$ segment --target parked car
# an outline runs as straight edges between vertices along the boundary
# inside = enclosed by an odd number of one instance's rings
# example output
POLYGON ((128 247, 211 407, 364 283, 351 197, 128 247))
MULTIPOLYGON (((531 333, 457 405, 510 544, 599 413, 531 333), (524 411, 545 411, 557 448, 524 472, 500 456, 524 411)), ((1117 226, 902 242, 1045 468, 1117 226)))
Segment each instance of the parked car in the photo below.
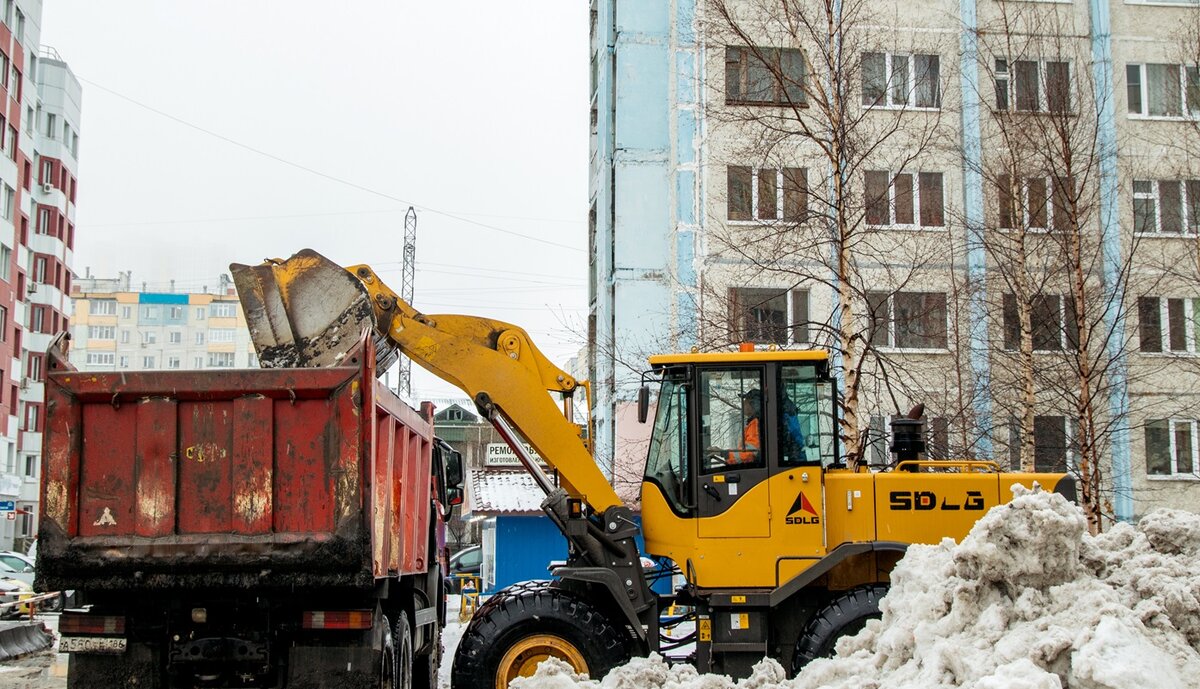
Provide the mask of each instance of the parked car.
MULTIPOLYGON (((12 577, 11 573, 0 571, 0 603, 9 603, 18 601, 22 594, 33 592, 31 585, 12 577)), ((20 606, 10 606, 0 610, 0 618, 10 618, 20 615, 20 606)))
POLYGON ((473 546, 462 550, 452 556, 449 561, 449 578, 451 583, 448 589, 454 592, 460 591, 465 575, 479 577, 482 563, 482 546, 473 546))
MULTIPOLYGON (((12 551, 0 551, 0 565, 14 571, 10 572, 6 569, 0 568, 0 575, 13 577, 24 582, 32 587, 36 566, 36 540, 31 548, 32 554, 27 555, 12 551)), ((61 592, 59 597, 41 601, 38 605, 40 610, 59 611, 64 607, 68 596, 61 592)))

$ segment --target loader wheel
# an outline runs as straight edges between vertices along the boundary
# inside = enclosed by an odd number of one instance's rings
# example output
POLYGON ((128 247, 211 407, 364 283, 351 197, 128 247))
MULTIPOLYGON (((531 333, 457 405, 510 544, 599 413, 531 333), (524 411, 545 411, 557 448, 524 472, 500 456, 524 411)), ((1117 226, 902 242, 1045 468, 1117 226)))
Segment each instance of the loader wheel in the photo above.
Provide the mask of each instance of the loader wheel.
POLYGON ((398 689, 413 689, 413 650, 411 630, 406 612, 399 610, 393 630, 392 639, 395 660, 393 664, 394 678, 394 686, 398 689))
POLYGON ((628 660, 630 655, 623 632, 611 623, 599 609, 578 594, 547 584, 538 587, 525 586, 514 595, 497 594, 496 598, 504 597, 497 603, 480 609, 465 630, 453 663, 451 685, 458 689, 505 689, 515 677, 532 675, 540 662, 552 656, 568 663, 575 672, 598 680, 614 667, 628 660))
POLYGON ((811 618, 800 635, 793 654, 792 672, 793 676, 814 659, 832 656, 837 640, 842 637, 856 634, 864 628, 868 620, 880 618, 879 602, 888 591, 887 585, 872 585, 854 589, 834 599, 811 618))

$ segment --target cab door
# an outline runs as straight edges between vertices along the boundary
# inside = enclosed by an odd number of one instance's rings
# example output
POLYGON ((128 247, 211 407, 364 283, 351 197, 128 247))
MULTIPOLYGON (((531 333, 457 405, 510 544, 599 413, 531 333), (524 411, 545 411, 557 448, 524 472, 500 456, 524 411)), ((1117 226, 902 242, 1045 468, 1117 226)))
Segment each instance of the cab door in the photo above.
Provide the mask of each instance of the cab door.
POLYGON ((770 536, 771 507, 768 486, 769 432, 773 432, 768 405, 770 401, 765 365, 752 366, 699 368, 696 377, 699 465, 696 475, 697 535, 701 538, 765 538, 770 536))

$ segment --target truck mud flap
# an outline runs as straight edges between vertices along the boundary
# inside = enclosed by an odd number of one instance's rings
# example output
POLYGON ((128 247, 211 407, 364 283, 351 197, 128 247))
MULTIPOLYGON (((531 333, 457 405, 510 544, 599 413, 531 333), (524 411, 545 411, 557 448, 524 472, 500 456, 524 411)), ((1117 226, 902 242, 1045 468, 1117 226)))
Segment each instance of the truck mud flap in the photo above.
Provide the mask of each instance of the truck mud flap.
POLYGON ((113 656, 109 655, 72 654, 68 667, 67 689, 162 689, 166 686, 161 667, 162 659, 156 648, 146 644, 131 644, 125 654, 113 656))

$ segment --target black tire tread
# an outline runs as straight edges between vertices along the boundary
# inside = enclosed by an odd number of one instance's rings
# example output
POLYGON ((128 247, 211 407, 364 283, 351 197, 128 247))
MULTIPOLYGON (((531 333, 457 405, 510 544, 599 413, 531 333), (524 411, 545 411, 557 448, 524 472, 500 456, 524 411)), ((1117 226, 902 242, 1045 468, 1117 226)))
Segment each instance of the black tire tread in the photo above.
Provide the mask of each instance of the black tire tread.
POLYGON ((815 658, 827 657, 833 653, 837 640, 843 636, 860 631, 867 620, 880 618, 879 602, 888 591, 888 585, 874 584, 853 589, 831 601, 810 619, 798 638, 793 655, 792 664, 793 676, 815 658))

